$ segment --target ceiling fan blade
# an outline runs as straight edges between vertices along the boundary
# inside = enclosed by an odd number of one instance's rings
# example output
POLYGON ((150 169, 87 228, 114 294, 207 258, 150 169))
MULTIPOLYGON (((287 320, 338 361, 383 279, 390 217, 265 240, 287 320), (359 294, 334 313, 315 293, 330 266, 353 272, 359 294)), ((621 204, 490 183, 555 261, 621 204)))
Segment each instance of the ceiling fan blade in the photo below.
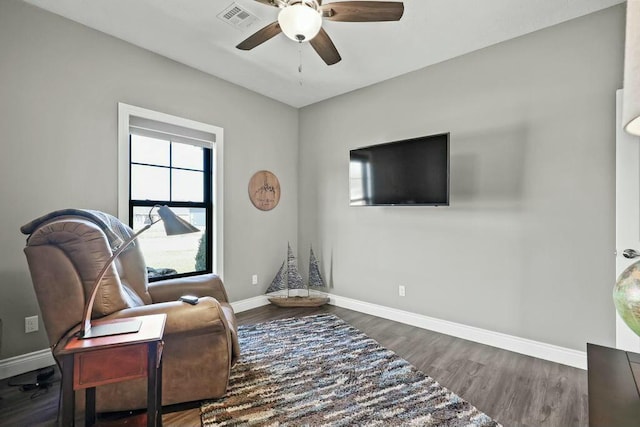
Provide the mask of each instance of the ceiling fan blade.
POLYGON ((236 48, 243 50, 250 50, 272 38, 282 32, 279 23, 276 21, 272 23, 259 30, 236 46, 236 48))
POLYGON ((256 1, 263 4, 276 7, 281 7, 277 0, 254 0, 256 1))
POLYGON ((324 4, 320 8, 325 18, 332 21, 353 22, 369 22, 392 21, 398 21, 402 17, 404 10, 404 6, 402 2, 379 1, 343 1, 324 4))
POLYGON ((325 30, 321 28, 319 33, 312 39, 311 38, 310 43, 314 49, 324 61, 328 65, 332 65, 340 61, 341 58, 335 46, 325 30))

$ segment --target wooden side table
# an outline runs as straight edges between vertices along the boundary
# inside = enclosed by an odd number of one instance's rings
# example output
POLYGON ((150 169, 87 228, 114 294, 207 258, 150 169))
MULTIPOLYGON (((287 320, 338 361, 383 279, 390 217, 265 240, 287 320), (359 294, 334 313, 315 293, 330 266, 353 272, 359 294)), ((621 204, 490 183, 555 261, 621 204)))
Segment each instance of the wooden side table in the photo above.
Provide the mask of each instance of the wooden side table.
MULTIPOLYGON (((85 421, 88 426, 96 424, 95 404, 96 400, 95 388, 102 385, 147 377, 147 427, 162 426, 161 405, 162 377, 162 341, 166 319, 166 313, 146 316, 135 317, 142 322, 138 332, 86 339, 71 338, 59 353, 62 357, 62 398, 60 422, 62 426, 73 426, 75 419, 75 391, 86 389, 85 421)), ((109 323, 132 320, 128 318, 108 321, 109 323)), ((95 325, 107 323, 96 320, 95 325)))

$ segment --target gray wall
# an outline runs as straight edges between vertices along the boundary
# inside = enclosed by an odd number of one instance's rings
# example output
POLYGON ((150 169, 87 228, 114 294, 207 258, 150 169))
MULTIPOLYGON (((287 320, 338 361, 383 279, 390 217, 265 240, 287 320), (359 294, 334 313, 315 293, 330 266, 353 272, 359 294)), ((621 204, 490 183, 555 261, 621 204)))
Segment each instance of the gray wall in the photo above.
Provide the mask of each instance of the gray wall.
POLYGON ((614 122, 615 92, 622 85, 623 6, 617 7, 516 39, 297 111, 292 108, 15 0, 0 1, 0 131, 3 154, 0 158, 0 317, 3 323, 2 359, 47 347, 45 333, 24 334, 23 318, 39 312, 22 250, 25 238, 17 231, 22 224, 47 211, 74 206, 117 212, 117 101, 221 126, 225 132, 225 281, 232 301, 260 295, 281 263, 287 241, 298 247, 303 272, 311 243, 336 294, 536 340, 583 350, 585 341, 614 344, 614 311, 610 295, 614 274, 614 122), (348 204, 348 150, 355 147, 439 132, 451 132, 451 206, 439 208, 350 208, 348 204), (257 169, 271 169, 279 177, 283 192, 279 207, 266 213, 253 208, 247 197, 247 181, 257 169), (408 287, 405 299, 396 295, 400 283, 408 287), (250 275, 259 273, 261 285, 251 286, 250 275))
POLYGON ((122 102, 223 127, 225 133, 224 186, 225 280, 231 300, 238 300, 261 294, 286 254, 286 241, 297 242, 297 171, 298 113, 295 109, 16 0, 2 0, 0 4, 0 129, 2 153, 0 157, 0 315, 4 329, 0 359, 48 347, 45 331, 24 335, 24 317, 39 313, 23 250, 25 237, 18 232, 21 225, 40 215, 59 208, 74 207, 98 209, 117 215, 117 103, 122 102), (281 179, 282 197, 279 206, 271 212, 260 212, 252 206, 247 195, 247 184, 252 174, 259 169, 270 169, 281 179), (261 286, 250 285, 253 272, 260 276, 261 286))
POLYGON ((312 243, 335 294, 584 351, 586 341, 614 345, 614 309, 610 295, 614 280, 615 90, 622 86, 624 6, 616 7, 516 39, 301 109, 300 118, 299 248, 304 255, 312 243), (389 141, 444 132, 451 132, 451 207, 348 207, 348 149, 389 141), (406 285, 406 298, 397 296, 400 284, 406 285))

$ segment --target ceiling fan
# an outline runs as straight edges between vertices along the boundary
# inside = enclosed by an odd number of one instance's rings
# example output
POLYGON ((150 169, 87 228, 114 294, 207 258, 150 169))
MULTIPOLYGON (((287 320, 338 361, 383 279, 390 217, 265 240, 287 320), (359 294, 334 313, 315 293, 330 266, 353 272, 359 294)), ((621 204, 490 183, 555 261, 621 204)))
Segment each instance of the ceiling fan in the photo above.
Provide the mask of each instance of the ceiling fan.
POLYGON ((345 1, 322 4, 322 0, 254 0, 263 4, 280 8, 278 20, 264 27, 240 43, 236 47, 242 50, 250 50, 272 38, 282 32, 289 38, 300 43, 308 41, 327 65, 332 65, 340 61, 341 57, 331 39, 322 27, 322 19, 346 22, 365 22, 398 21, 402 17, 404 10, 403 2, 381 1, 345 1))

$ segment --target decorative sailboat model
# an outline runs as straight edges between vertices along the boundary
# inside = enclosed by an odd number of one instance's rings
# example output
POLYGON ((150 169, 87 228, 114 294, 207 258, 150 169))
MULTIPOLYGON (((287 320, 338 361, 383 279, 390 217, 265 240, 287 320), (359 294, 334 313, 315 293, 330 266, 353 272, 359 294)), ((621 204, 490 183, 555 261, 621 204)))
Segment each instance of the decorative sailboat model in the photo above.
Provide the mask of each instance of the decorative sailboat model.
POLYGON ((329 302, 329 298, 325 296, 311 296, 310 288, 320 288, 326 286, 320 272, 317 260, 312 249, 310 253, 309 276, 309 282, 305 285, 303 280, 297 268, 297 262, 289 244, 287 258, 282 265, 265 294, 278 293, 267 297, 272 304, 282 307, 315 307, 323 305, 329 302), (291 291, 297 289, 306 289, 307 296, 291 295, 291 291))

